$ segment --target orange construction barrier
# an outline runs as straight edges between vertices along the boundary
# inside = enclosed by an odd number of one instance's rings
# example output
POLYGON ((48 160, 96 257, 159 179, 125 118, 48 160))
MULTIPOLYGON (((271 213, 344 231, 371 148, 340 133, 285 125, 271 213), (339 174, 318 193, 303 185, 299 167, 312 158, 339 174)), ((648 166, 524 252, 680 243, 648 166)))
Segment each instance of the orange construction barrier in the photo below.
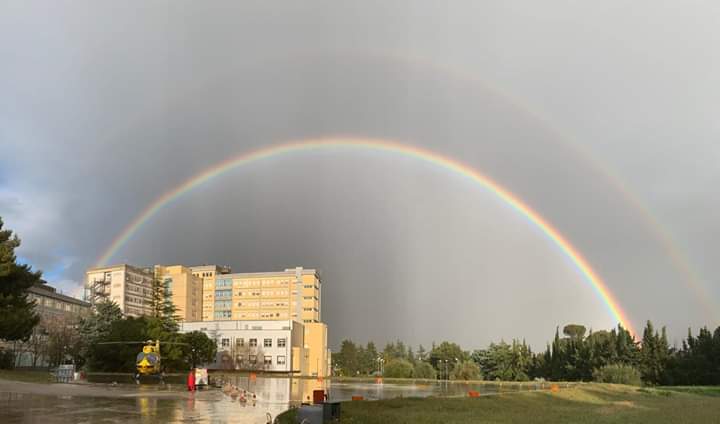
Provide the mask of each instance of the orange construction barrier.
POLYGON ((355 395, 354 394, 351 398, 352 401, 360 401, 364 400, 363 396, 355 395))
POLYGON ((468 397, 474 398, 479 397, 480 397, 480 393, 478 391, 474 391, 470 390, 472 391, 468 391, 468 397))
POLYGON ((556 384, 552 384, 550 388, 551 392, 553 392, 554 393, 559 391, 559 386, 556 384))

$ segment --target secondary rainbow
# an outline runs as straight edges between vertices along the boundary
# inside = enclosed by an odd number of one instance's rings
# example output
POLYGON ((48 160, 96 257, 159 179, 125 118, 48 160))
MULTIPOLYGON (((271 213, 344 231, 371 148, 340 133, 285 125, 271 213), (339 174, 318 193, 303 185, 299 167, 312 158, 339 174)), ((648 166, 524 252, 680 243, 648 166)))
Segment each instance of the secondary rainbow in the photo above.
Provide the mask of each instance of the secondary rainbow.
POLYGON ((426 149, 389 140, 347 137, 327 138, 299 140, 275 145, 244 153, 221 162, 194 176, 158 197, 129 224, 121 232, 97 261, 98 266, 105 265, 128 241, 143 225, 167 205, 192 190, 230 170, 249 163, 272 157, 299 152, 326 149, 359 149, 391 153, 413 158, 436 165, 469 179, 487 189, 526 218, 537 227, 570 259, 597 294, 603 301, 612 317, 633 334, 635 334, 632 324, 604 282, 578 250, 556 229, 539 214, 511 192, 478 171, 456 160, 426 149))

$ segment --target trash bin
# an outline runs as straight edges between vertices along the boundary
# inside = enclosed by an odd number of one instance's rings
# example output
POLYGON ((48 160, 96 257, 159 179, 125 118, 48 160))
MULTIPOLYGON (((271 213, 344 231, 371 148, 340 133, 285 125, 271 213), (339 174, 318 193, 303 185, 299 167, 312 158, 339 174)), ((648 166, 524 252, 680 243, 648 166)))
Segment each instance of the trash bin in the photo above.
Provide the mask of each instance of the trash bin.
POLYGON ((323 421, 328 422, 326 421, 339 420, 340 418, 341 405, 340 402, 325 402, 323 405, 323 421))

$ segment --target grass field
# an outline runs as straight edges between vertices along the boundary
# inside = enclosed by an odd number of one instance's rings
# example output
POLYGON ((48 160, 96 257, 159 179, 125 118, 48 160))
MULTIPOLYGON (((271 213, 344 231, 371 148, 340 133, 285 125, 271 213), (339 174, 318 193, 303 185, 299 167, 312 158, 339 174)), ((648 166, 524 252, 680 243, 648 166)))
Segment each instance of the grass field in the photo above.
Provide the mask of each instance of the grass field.
MULTIPOLYGON (((687 393, 687 388, 641 389, 629 386, 589 384, 553 392, 516 393, 476 398, 410 398, 368 402, 343 402, 341 423, 366 423, 370 424, 391 423, 522 423, 720 423, 720 399, 717 394, 719 388, 704 388, 703 394, 687 393)), ((283 423, 294 423, 294 418, 284 417, 283 423)))
POLYGON ((48 383, 56 381, 52 377, 49 371, 33 370, 0 370, 0 379, 38 383, 48 383))

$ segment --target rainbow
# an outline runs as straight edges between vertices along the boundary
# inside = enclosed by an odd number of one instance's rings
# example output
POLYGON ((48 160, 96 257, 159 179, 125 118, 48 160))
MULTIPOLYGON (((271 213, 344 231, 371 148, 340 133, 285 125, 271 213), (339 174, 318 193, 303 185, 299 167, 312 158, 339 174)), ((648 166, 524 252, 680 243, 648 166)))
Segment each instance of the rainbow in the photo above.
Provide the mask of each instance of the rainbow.
POLYGON ((526 218, 539 229, 570 259, 604 303, 613 318, 632 333, 636 334, 630 321, 604 282, 578 250, 556 229, 539 214, 533 210, 518 197, 488 177, 467 165, 429 150, 388 140, 349 137, 325 138, 294 141, 265 147, 229 158, 199 173, 157 198, 130 223, 126 226, 97 261, 98 266, 105 265, 132 237, 139 229, 164 207, 194 189, 234 168, 254 162, 281 155, 321 149, 360 149, 398 154, 438 166, 462 176, 487 189, 526 218))

